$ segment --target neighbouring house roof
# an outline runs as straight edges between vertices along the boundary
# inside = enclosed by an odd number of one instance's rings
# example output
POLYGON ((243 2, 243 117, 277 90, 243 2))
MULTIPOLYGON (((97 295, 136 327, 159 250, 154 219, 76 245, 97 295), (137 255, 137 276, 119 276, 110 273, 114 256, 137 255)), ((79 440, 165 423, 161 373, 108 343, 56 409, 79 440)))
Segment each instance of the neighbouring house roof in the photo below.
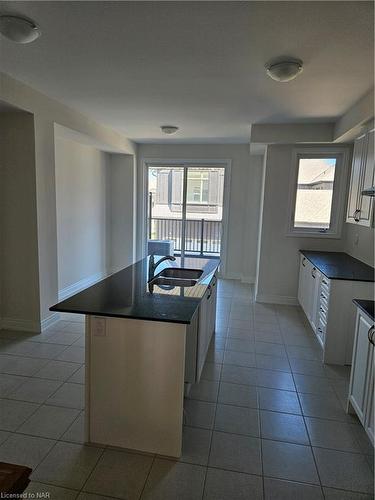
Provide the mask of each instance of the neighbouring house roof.
POLYGON ((333 182, 335 169, 334 163, 328 161, 324 159, 300 159, 300 166, 298 176, 298 184, 313 184, 324 181, 329 182, 333 182))

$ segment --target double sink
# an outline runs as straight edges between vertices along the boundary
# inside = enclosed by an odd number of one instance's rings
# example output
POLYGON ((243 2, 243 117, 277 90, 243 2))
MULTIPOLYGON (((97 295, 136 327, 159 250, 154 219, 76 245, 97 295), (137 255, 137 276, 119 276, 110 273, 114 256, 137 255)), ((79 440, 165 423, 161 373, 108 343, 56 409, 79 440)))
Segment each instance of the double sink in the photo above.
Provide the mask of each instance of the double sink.
POLYGON ((169 267, 171 268, 165 268, 150 280, 149 281, 149 285, 166 286, 191 287, 195 285, 203 273, 203 270, 197 269, 175 268, 169 267))

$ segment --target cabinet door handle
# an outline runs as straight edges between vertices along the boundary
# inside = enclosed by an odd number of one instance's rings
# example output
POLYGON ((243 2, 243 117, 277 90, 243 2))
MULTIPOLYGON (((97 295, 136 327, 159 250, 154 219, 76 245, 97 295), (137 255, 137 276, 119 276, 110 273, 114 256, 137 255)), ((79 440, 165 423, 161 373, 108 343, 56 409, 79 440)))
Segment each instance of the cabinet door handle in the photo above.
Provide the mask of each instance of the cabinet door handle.
POLYGON ((211 285, 208 285, 207 290, 208 288, 207 300, 210 299, 210 298, 212 294, 212 289, 211 285))
POLYGON ((302 266, 305 267, 306 267, 305 263, 306 259, 306 257, 304 257, 302 261, 302 266))
POLYGON ((359 218, 357 214, 359 214, 362 212, 360 211, 362 210, 358 209, 356 210, 355 211, 353 215, 353 220, 354 218, 355 222, 359 222, 360 220, 360 216, 359 218))
POLYGON ((311 275, 315 280, 316 275, 315 274, 316 268, 314 267, 311 271, 311 275))
POLYGON ((375 345, 374 339, 373 339, 375 331, 375 327, 373 325, 368 331, 368 338, 369 342, 373 345, 375 345))

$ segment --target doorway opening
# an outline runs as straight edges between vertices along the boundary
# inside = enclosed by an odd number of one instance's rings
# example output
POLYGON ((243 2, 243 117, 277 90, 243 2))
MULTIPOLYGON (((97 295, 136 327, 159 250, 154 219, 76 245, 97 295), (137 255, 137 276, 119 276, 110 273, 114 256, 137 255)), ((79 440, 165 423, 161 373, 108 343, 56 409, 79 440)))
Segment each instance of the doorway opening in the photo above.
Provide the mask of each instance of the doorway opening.
POLYGON ((163 254, 172 253, 179 256, 189 256, 218 257, 222 256, 225 245, 225 225, 226 213, 225 209, 226 201, 227 168, 221 164, 171 164, 155 163, 146 163, 147 223, 147 254, 158 252, 163 254))

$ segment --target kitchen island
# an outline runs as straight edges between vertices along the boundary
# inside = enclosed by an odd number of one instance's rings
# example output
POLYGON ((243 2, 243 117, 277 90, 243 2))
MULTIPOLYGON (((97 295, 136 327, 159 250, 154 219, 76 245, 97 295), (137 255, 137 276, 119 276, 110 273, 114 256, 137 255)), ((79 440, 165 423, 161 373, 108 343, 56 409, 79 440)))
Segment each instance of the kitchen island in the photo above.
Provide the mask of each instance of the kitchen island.
POLYGON ((203 271, 194 286, 149 285, 149 258, 144 259, 116 273, 87 289, 51 307, 52 311, 86 314, 86 402, 86 442, 114 446, 175 457, 180 457, 182 445, 183 401, 186 383, 198 382, 207 352, 209 342, 214 329, 216 286, 216 272, 219 265, 219 259, 198 258, 178 258, 174 261, 164 261, 158 266, 156 275, 169 268, 195 269, 203 271))

